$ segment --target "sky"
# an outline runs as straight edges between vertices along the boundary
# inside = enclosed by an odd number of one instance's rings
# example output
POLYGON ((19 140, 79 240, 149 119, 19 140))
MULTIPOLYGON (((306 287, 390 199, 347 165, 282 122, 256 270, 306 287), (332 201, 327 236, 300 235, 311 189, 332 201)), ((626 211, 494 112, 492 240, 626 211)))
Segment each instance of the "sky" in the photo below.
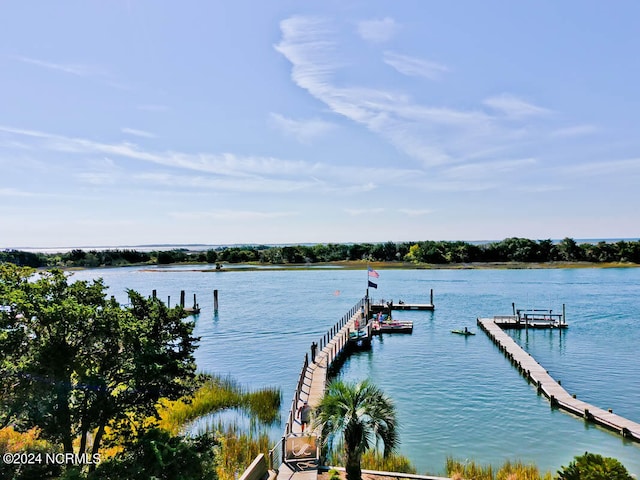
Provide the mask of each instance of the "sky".
POLYGON ((498 240, 514 236, 530 238, 638 238, 640 221, 640 30, 638 1, 546 0, 537 1, 325 0, 220 1, 90 0, 43 2, 4 0, 0 5, 0 248, 122 246, 157 244, 252 244, 458 240, 498 240))

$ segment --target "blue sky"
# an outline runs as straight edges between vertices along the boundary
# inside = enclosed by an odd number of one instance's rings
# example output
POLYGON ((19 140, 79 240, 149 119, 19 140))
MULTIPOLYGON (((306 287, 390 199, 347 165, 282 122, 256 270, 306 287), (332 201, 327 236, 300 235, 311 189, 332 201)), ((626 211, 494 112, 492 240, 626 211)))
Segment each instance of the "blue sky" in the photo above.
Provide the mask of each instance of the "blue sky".
POLYGON ((637 238, 640 221, 640 136, 640 64, 638 60, 640 4, 634 1, 427 1, 302 1, 167 2, 136 0, 30 2, 7 0, 0 9, 0 247, 111 246, 165 243, 274 243, 500 239, 516 235, 531 238, 637 238))

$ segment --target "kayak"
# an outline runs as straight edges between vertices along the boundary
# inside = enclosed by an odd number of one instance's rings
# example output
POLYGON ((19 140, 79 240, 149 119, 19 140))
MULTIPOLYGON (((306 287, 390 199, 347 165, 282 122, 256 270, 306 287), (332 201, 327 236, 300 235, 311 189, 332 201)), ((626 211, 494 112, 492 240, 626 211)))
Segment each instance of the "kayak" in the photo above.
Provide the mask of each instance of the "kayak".
POLYGON ((470 331, 456 330, 452 330, 451 333, 459 334, 467 336, 470 335, 475 335, 475 333, 470 331))

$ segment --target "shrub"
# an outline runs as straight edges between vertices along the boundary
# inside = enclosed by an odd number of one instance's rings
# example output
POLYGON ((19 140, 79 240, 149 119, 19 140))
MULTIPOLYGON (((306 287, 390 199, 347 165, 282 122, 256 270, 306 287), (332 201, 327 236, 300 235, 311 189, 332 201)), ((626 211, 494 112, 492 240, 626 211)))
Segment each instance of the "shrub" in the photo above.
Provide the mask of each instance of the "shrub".
POLYGON ((558 473, 558 480, 633 480, 633 478, 622 464, 616 459, 609 457, 603 457, 602 455, 585 452, 585 454, 580 456, 576 456, 572 462, 567 466, 563 466, 558 473))

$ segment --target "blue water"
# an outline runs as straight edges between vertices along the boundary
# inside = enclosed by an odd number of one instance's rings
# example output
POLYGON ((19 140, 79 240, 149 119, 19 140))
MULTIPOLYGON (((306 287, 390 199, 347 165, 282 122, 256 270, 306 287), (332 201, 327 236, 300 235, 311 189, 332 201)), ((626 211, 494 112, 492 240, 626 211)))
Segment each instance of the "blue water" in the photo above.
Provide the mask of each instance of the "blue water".
MULTIPOLYGON (((395 401, 401 426, 401 452, 410 458, 421 473, 443 473, 446 455, 498 465, 508 459, 521 459, 553 472, 587 450, 620 459, 632 474, 640 475, 640 445, 551 407, 520 375, 476 325, 476 317, 511 314, 513 301, 517 308, 550 308, 559 313, 566 303, 568 328, 565 332, 538 330, 511 333, 570 392, 586 401, 640 422, 640 365, 637 359, 640 330, 640 269, 561 269, 557 270, 381 270, 377 290, 371 291, 373 297, 420 303, 429 301, 429 289, 435 289, 435 312, 396 312, 395 318, 415 321, 412 335, 386 335, 374 340, 371 351, 359 353, 348 359, 339 375, 349 380, 371 378, 395 401), (449 330, 466 327, 478 334, 469 338, 451 334, 449 330)), ((77 280, 101 276, 119 301, 126 302, 127 287, 148 295, 157 288, 159 298, 176 303, 180 290, 186 290, 188 305, 196 292, 202 311, 197 320, 196 334, 202 338, 195 356, 200 370, 233 375, 239 382, 253 387, 275 385, 283 388, 283 420, 286 414, 305 352, 311 343, 337 321, 363 296, 367 281, 366 272, 335 269, 200 272, 184 266, 146 269, 132 268, 81 271, 73 275, 77 280), (219 289, 219 312, 213 313, 213 289, 219 289)), ((274 429, 274 440, 282 429, 282 424, 274 429)))

